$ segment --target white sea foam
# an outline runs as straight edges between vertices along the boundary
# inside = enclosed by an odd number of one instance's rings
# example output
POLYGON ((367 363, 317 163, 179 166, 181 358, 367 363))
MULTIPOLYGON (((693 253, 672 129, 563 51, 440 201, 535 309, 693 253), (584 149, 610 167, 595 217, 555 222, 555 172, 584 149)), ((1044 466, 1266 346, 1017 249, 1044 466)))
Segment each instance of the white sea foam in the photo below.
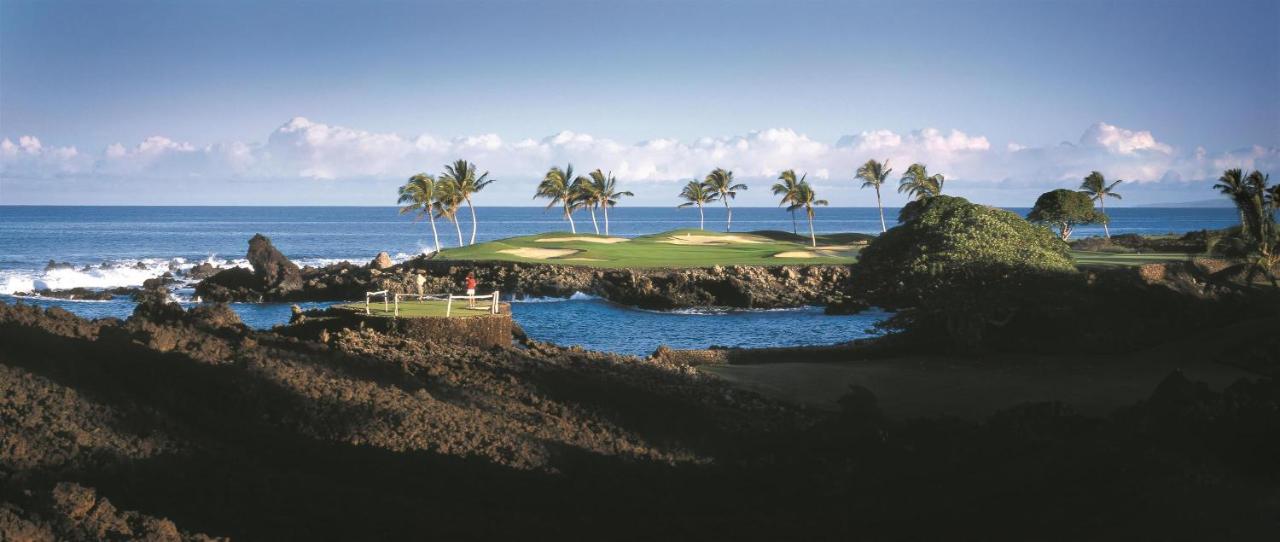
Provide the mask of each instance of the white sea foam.
POLYGON ((140 286, 145 280, 159 276, 172 269, 190 268, 189 264, 173 260, 151 259, 143 259, 103 263, 84 266, 62 267, 40 270, 8 270, 0 272, 0 293, 7 294, 46 289, 61 290, 75 288, 103 289, 119 287, 140 286))
MULTIPOLYGON (((145 280, 161 276, 166 272, 173 273, 181 286, 194 286, 194 281, 185 280, 183 274, 197 264, 181 257, 164 259, 158 258, 131 259, 48 269, 20 269, 0 270, 0 294, 9 294, 47 289, 60 290, 75 288, 102 289, 141 286, 145 280)), ((346 261, 363 266, 367 260, 356 258, 303 258, 293 261, 300 267, 321 267, 346 261)), ((253 270, 252 265, 244 258, 227 259, 211 254, 199 263, 206 263, 222 269, 237 267, 253 270)), ((416 256, 400 253, 394 258, 398 263, 416 256)))
POLYGON ((587 301, 600 299, 599 297, 586 294, 582 292, 574 292, 571 296, 567 297, 535 296, 529 296, 512 299, 512 302, 521 303, 546 303, 555 302, 578 301, 587 301))

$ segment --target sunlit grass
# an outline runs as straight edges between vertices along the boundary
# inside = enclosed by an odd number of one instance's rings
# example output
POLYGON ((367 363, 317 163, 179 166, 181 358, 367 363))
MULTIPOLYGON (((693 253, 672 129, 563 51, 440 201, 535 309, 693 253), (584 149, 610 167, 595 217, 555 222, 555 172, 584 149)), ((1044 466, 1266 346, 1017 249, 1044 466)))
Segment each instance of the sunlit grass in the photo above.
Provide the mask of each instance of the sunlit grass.
POLYGON ((607 268, 704 267, 718 265, 746 265, 773 266, 791 264, 848 264, 856 261, 856 254, 870 237, 863 234, 835 234, 818 236, 817 250, 810 246, 807 237, 780 232, 727 233, 692 229, 682 229, 607 243, 582 239, 611 239, 601 235, 561 232, 509 238, 465 247, 443 250, 436 258, 449 260, 529 262, 607 268), (521 254, 519 249, 532 249, 549 255, 536 258, 531 250, 521 254), (788 253, 804 253, 803 257, 776 257, 788 253))

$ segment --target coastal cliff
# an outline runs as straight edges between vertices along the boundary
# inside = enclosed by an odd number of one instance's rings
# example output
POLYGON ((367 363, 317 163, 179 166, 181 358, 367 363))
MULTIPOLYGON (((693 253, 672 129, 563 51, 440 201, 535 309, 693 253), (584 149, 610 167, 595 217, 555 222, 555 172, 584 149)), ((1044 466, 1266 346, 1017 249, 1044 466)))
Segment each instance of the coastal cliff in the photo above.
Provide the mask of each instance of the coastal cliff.
POLYGON ((394 293, 416 293, 416 274, 425 276, 425 293, 458 293, 467 273, 474 273, 483 291, 495 289, 507 297, 568 297, 579 291, 623 304, 658 310, 713 306, 740 308, 779 308, 830 303, 839 298, 850 278, 848 265, 720 266, 696 268, 612 269, 532 263, 438 260, 419 257, 395 266, 381 256, 366 266, 345 262, 318 268, 297 268, 260 236, 254 236, 248 256, 254 271, 241 268, 226 269, 204 279, 196 287, 196 294, 210 301, 306 301, 362 299, 366 291, 388 290, 394 293))

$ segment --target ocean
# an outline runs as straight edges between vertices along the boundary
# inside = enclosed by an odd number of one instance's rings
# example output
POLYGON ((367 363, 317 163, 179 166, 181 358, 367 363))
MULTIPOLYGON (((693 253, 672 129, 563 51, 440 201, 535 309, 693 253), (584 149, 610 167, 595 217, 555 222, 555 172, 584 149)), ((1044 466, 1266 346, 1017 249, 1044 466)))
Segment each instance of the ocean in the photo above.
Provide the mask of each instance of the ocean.
MULTIPOLYGON (((183 269, 204 261, 243 265, 248 239, 256 233, 266 234, 284 254, 300 265, 323 265, 345 260, 364 264, 384 250, 399 262, 433 248, 429 225, 398 214, 394 207, 98 207, 0 206, 0 300, 14 303, 13 293, 40 289, 133 287, 170 269, 183 269), (45 269, 50 260, 73 264, 68 268, 45 269)), ((557 343, 626 353, 647 354, 660 344, 683 348, 701 348, 713 345, 762 347, 843 342, 876 333, 872 326, 886 315, 875 311, 853 316, 829 317, 813 307, 779 311, 702 311, 671 313, 643 311, 584 296, 569 300, 536 300, 515 303, 514 316, 532 337, 557 343)), ((1232 208, 1109 208, 1112 233, 1162 234, 1231 226, 1238 220, 1232 208)), ((559 212, 535 207, 478 207, 477 241, 569 229, 559 212)), ((697 210, 623 206, 610 211, 610 234, 633 236, 698 225, 697 210)), ((816 232, 879 232, 879 220, 876 208, 819 208, 814 225, 816 232)), ((792 230, 791 216, 779 208, 734 208, 734 231, 792 230)), ((133 306, 125 297, 110 301, 25 300, 42 305, 55 305, 89 317, 127 317, 133 306)), ((288 321, 289 304, 234 304, 248 325, 263 328, 288 321)), ((707 229, 723 230, 724 208, 711 206, 706 210, 707 229)), ((457 236, 450 223, 437 223, 443 246, 456 246, 457 236)), ((582 212, 574 216, 579 231, 592 231, 590 216, 582 212)), ((1101 235, 1101 228, 1078 228, 1076 236, 1101 235)), ((462 226, 465 238, 470 236, 470 223, 464 210, 462 226)), ((178 291, 178 299, 189 302, 189 286, 178 291)), ((886 209, 891 226, 898 209, 886 209)), ((803 231, 808 227, 802 218, 797 225, 803 231)))

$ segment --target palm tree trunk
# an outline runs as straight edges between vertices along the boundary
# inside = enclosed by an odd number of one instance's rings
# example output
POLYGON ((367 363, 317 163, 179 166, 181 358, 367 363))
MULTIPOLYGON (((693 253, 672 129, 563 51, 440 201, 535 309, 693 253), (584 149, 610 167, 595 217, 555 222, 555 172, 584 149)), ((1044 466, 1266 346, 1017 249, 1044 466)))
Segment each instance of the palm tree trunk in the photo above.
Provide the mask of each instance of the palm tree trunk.
POLYGON ((454 223, 458 238, 458 245, 460 248, 464 246, 464 242, 463 235, 460 228, 460 221, 456 218, 456 212, 452 218, 453 223, 454 223))
POLYGON ((816 248, 816 236, 814 232, 813 221, 813 216, 811 211, 808 215, 808 220, 811 238, 811 246, 816 248))
POLYGON ((429 212, 428 214, 429 220, 433 235, 434 247, 434 252, 439 252, 440 248, 440 244, 437 231, 436 226, 434 222, 434 218, 429 212))
POLYGON ((1104 221, 1103 223, 1105 238, 1110 241, 1109 225, 1108 224, 1109 219, 1106 215, 1105 206, 1105 199, 1100 197, 1099 203, 1101 210, 1104 216, 1108 221, 1104 221))
POLYGON ((469 244, 474 245, 475 243, 477 228, 476 213, 469 197, 466 200, 471 216, 472 227, 470 240, 469 244))
POLYGON ((732 214, 732 210, 729 204, 727 199, 723 200, 727 213, 726 232, 731 232, 732 214))
POLYGON ((877 206, 879 210, 880 219, 882 226, 882 233, 887 232, 886 222, 885 221, 883 208, 881 200, 881 196, 878 184, 875 189, 877 198, 877 206))
POLYGON ((705 230, 704 223, 705 223, 703 210, 703 206, 699 203, 698 207, 700 215, 700 228, 701 230, 705 230))
POLYGON ((609 221, 608 210, 608 205, 602 207, 605 229, 605 235, 608 236, 610 235, 609 221))
POLYGON ((576 227, 572 218, 571 211, 567 204, 564 209, 565 209, 565 216, 569 222, 571 226, 571 233, 576 233, 576 227))
POLYGON ((793 223, 793 235, 798 235, 798 230, 796 222, 795 212, 796 211, 792 210, 791 215, 793 223))
POLYGON ((594 211, 595 207, 590 205, 589 209, 595 234, 599 235, 599 228, 596 219, 596 215, 594 211))

